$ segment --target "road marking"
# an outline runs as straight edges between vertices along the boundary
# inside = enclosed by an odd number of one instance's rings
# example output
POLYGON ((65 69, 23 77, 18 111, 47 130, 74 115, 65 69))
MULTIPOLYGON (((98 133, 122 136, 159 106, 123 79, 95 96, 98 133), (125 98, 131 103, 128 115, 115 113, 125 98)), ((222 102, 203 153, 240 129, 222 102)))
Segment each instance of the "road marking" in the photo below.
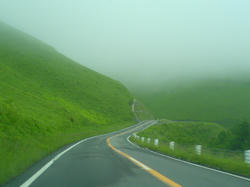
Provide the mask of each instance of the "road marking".
POLYGON ((28 187, 43 173, 58 159, 64 154, 79 144, 93 138, 98 137, 96 136, 88 138, 87 138, 76 143, 68 148, 62 152, 60 153, 52 159, 39 170, 33 175, 25 182, 19 187, 28 187))
POLYGON ((148 123, 144 124, 143 124, 129 131, 124 132, 110 137, 106 139, 106 142, 109 147, 113 150, 119 154, 123 156, 139 167, 146 171, 152 175, 165 184, 166 184, 172 187, 182 187, 182 186, 169 179, 165 176, 163 175, 151 168, 139 161, 135 159, 129 155, 119 150, 113 146, 110 142, 111 139, 117 136, 120 136, 126 133, 133 131, 138 128, 142 126, 147 124, 148 123))
MULTIPOLYGON (((112 133, 102 134, 104 135, 99 135, 87 138, 79 141, 60 153, 52 159, 47 163, 39 170, 34 174, 27 180, 22 184, 21 183, 20 187, 28 187, 43 173, 58 159, 64 154, 73 148, 81 143, 82 143, 88 140, 98 137, 104 136, 110 134, 114 133, 116 132, 110 132, 112 133)), ((116 131, 118 132, 115 133, 120 132, 118 131, 123 131, 130 128, 133 128, 134 125, 129 127, 116 131)), ((138 124, 142 123, 144 122, 141 122, 138 124)))
POLYGON ((132 157, 129 157, 130 160, 136 164, 141 167, 145 170, 150 170, 150 168, 140 162, 136 160, 132 157))
MULTIPOLYGON (((186 161, 179 159, 166 155, 159 153, 155 151, 153 151, 147 148, 146 150, 153 153, 161 156, 164 157, 177 161, 187 164, 197 167, 213 171, 223 174, 231 176, 237 178, 248 181, 250 181, 250 178, 248 178, 237 175, 222 171, 215 169, 200 165, 196 164, 186 161)), ((132 143, 129 139, 130 136, 128 136, 127 139, 128 142, 134 146, 138 148, 144 149, 145 151, 145 149, 141 147, 136 144, 132 143)))
POLYGON ((23 184, 19 187, 27 187, 31 185, 34 181, 36 178, 37 178, 46 170, 53 164, 53 160, 50 161, 45 165, 37 172, 23 184))

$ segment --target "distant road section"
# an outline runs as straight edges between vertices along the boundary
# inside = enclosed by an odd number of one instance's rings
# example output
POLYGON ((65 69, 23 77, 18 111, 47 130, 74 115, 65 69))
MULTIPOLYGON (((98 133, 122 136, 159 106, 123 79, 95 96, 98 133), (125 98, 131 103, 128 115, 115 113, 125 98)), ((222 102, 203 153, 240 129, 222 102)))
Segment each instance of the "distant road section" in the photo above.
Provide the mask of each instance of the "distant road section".
POLYGON ((21 186, 25 187, 30 186, 38 187, 51 186, 55 187, 60 186, 84 186, 89 187, 96 186, 101 187, 105 186, 124 187, 155 187, 159 186, 181 187, 220 187, 224 186, 231 187, 245 187, 250 186, 250 181, 236 177, 199 167, 150 152, 150 151, 139 148, 127 141, 127 137, 133 133, 153 124, 156 121, 147 121, 117 132, 91 138, 70 146, 46 158, 33 166, 21 175, 5 186, 21 186), (32 177, 35 178, 30 184, 32 177), (57 159, 53 161, 56 157, 57 159))

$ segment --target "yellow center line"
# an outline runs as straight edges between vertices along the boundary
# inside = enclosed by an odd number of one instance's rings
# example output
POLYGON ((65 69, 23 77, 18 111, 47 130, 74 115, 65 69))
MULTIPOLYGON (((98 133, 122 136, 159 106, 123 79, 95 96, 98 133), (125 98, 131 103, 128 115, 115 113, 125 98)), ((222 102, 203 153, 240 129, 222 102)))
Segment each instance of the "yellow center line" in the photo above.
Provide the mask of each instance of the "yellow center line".
POLYGON ((144 124, 143 124, 131 130, 127 131, 124 132, 110 137, 106 139, 106 142, 109 147, 114 151, 126 158, 136 165, 149 173, 155 177, 159 180, 168 185, 172 187, 182 187, 182 186, 169 179, 163 175, 151 168, 127 154, 114 147, 110 142, 111 139, 117 136, 120 136, 124 134, 135 130, 147 124, 148 123, 144 124))

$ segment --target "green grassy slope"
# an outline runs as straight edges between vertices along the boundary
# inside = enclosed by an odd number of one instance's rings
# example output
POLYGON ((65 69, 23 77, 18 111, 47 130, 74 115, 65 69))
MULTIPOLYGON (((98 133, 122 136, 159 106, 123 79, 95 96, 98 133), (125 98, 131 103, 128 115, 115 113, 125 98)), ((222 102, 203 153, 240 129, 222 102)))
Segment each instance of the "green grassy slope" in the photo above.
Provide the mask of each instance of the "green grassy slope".
POLYGON ((132 123, 133 117, 130 106, 132 97, 125 87, 118 82, 82 66, 76 63, 55 51, 53 48, 32 37, 12 28, 5 24, 0 22, 0 148, 0 184, 23 171, 23 170, 42 157, 60 147, 66 144, 86 137, 119 129, 127 126, 132 123))
POLYGON ((213 143, 213 142, 221 132, 226 130, 222 127, 222 126, 215 123, 193 122, 168 122, 170 123, 160 125, 156 125, 146 129, 137 135, 154 138, 158 138, 162 141, 168 142, 170 141, 174 141, 180 143, 178 144, 190 145, 194 145, 199 144, 203 145, 208 146, 213 143))
POLYGON ((214 121, 229 125, 237 123, 242 120, 250 120, 250 76, 242 78, 219 79, 215 79, 184 82, 180 83, 162 84, 155 86, 148 85, 148 87, 144 89, 131 89, 133 93, 153 111, 156 117, 177 120, 185 120, 214 121))
POLYGON ((245 133, 248 127, 248 132, 250 132, 250 125, 246 123, 240 125, 242 126, 236 130, 232 129, 229 133, 229 130, 215 123, 193 122, 173 122, 169 121, 160 125, 152 126, 136 134, 141 137, 154 139, 155 138, 159 138, 159 145, 155 146, 152 140, 149 144, 147 141, 143 142, 139 139, 137 139, 133 136, 130 137, 130 140, 134 142, 143 147, 147 147, 148 148, 167 155, 175 157, 195 163, 204 165, 221 170, 249 177, 250 175, 249 165, 244 162, 243 150, 249 147, 249 135, 247 138, 248 133, 244 136, 241 135, 245 133), (202 145, 202 151, 200 155, 197 154, 195 150, 195 145, 202 145), (232 143, 237 142, 238 147, 235 151, 235 147, 228 147, 228 143, 229 143, 231 137, 232 143), (174 150, 170 149, 169 145, 170 141, 175 141, 174 150), (239 147, 239 141, 245 142, 246 147, 239 147), (244 127, 242 132, 239 133, 237 132, 243 127, 244 127), (223 137, 230 138, 223 142, 223 137), (229 134, 229 137, 226 137, 226 134, 229 134), (243 137, 245 141, 241 141, 243 137))
POLYGON ((134 109, 135 117, 137 121, 150 120, 151 120, 155 119, 152 113, 153 112, 149 110, 143 103, 138 100, 136 100, 135 103, 134 109))

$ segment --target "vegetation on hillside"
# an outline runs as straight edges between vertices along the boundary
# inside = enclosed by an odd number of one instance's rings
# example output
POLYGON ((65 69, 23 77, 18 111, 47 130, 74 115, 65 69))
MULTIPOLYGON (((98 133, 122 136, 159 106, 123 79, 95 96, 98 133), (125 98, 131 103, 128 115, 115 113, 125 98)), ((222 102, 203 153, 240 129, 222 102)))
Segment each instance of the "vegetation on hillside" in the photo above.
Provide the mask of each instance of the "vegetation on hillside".
POLYGON ((221 131, 216 138, 213 143, 216 147, 225 149, 238 150, 250 150, 250 122, 244 121, 234 126, 230 129, 224 130, 226 131, 221 131))
POLYGON ((139 136, 152 139, 159 138, 159 146, 155 146, 151 140, 151 143, 144 142, 134 137, 129 138, 139 145, 168 155, 192 162, 201 164, 218 169, 245 176, 250 177, 250 173, 249 166, 244 161, 244 150, 250 150, 250 123, 244 122, 236 126, 231 129, 227 129, 215 123, 193 122, 173 122, 169 121, 168 123, 152 126, 136 134, 139 136), (195 150, 195 145, 202 145, 202 150, 201 155, 198 155, 195 150), (170 148, 169 144, 171 141, 175 141, 174 150, 170 148))
POLYGON ((171 122, 171 121, 166 124, 156 125, 146 129, 138 134, 141 136, 155 138, 160 138, 161 140, 166 142, 173 141, 177 142, 178 144, 187 145, 202 145, 203 147, 212 148, 224 149, 231 150, 246 150, 250 149, 250 123, 245 121, 229 129, 215 123, 201 122, 171 122))
POLYGON ((0 185, 21 172, 36 161, 62 146, 83 138, 120 129, 133 123, 133 116, 130 104, 133 98, 125 87, 118 82, 91 70, 76 63, 55 51, 53 48, 39 41, 32 37, 12 28, 4 23, 0 23, 0 148, 0 185))
POLYGON ((141 101, 137 100, 135 100, 134 111, 135 117, 137 121, 150 120, 151 120, 155 119, 152 113, 153 112, 149 110, 148 107, 145 106, 141 101))
POLYGON ((139 133, 140 136, 142 136, 154 138, 160 138, 161 141, 174 141, 180 143, 178 144, 191 145, 200 144, 206 146, 208 146, 212 144, 215 138, 216 139, 218 135, 226 130, 221 126, 215 123, 195 122, 170 122, 166 124, 156 125, 155 125, 139 133))
POLYGON ((201 121, 218 122, 229 128, 243 120, 250 120, 249 110, 250 102, 250 72, 248 76, 232 76, 228 78, 218 78, 195 81, 187 81, 160 83, 153 85, 148 85, 144 87, 137 86, 131 89, 131 92, 153 111, 154 115, 158 118, 167 118, 173 120, 196 121, 201 121))

